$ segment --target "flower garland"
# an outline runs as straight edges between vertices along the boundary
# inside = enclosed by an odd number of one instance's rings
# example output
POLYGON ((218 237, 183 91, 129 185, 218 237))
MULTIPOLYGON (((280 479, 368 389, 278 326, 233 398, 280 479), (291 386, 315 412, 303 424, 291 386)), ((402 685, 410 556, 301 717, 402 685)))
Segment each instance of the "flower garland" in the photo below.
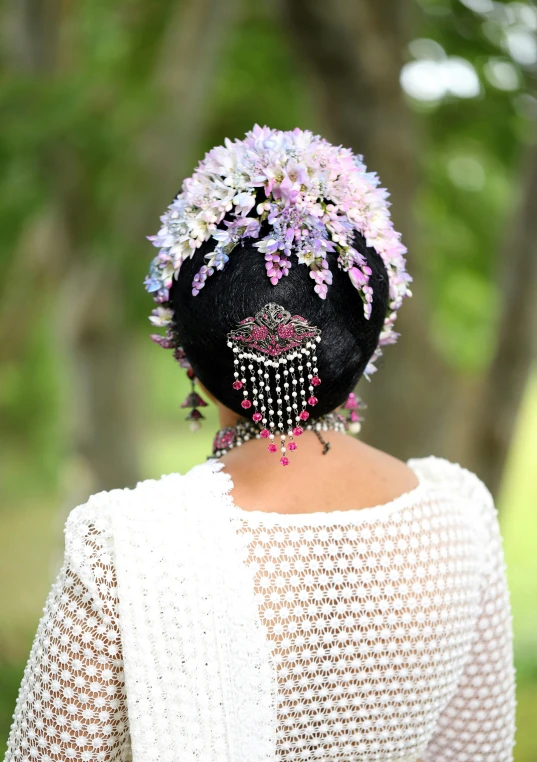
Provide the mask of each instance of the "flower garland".
POLYGON ((192 291, 194 298, 202 290, 208 277, 225 267, 234 248, 247 238, 258 239, 254 245, 265 258, 267 276, 275 286, 295 262, 309 266, 316 293, 324 300, 333 278, 326 255, 335 251, 339 268, 348 273, 363 302, 365 318, 370 319, 374 289, 368 284, 371 273, 365 258, 353 245, 354 232, 358 230, 383 259, 389 276, 389 308, 377 348, 364 372, 368 378, 376 369, 374 364, 384 345, 395 343, 399 334, 393 331, 397 312, 404 298, 411 295, 408 284, 413 280, 405 270, 405 248, 391 222, 387 191, 380 187, 377 175, 367 171, 361 157, 308 131, 280 131, 256 125, 242 140, 229 141, 209 151, 161 218, 162 226, 157 235, 148 237, 160 251, 152 262, 144 283, 157 305, 150 318, 153 325, 166 328, 166 337, 152 335, 153 340, 167 348, 175 346, 172 325, 173 312, 169 300, 169 290, 185 259, 192 257, 197 248, 210 239, 215 241, 214 249, 205 256, 206 262, 194 276, 192 291), (268 234, 260 238, 263 222, 268 222, 268 234))

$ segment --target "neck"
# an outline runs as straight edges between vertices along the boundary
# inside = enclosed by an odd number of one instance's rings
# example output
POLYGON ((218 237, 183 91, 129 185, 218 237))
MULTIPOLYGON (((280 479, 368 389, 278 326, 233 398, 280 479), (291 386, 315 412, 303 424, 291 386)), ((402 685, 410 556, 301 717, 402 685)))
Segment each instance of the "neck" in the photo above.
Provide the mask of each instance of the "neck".
POLYGON ((244 418, 231 410, 223 406, 219 406, 219 414, 220 428, 232 426, 232 427, 236 426, 239 420, 244 420, 244 418))

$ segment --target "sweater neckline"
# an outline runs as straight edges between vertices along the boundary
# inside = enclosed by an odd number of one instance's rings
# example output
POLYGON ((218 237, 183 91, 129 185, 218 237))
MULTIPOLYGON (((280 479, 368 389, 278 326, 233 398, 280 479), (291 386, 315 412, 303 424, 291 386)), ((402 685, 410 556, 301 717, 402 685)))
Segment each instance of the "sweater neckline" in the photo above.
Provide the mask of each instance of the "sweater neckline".
POLYGON ((235 517, 258 524, 277 525, 309 525, 343 523, 354 524, 369 521, 377 521, 391 515, 396 511, 415 506, 424 495, 432 484, 428 479, 426 473, 422 472, 419 466, 421 459, 411 458, 405 461, 406 465, 412 470, 418 479, 418 483, 414 488, 399 495, 387 502, 360 508, 353 508, 330 511, 313 511, 301 513, 284 513, 276 511, 246 510, 237 505, 231 493, 234 487, 231 475, 224 470, 224 463, 216 458, 211 458, 205 463, 210 467, 215 478, 221 482, 221 492, 226 501, 228 510, 235 517))

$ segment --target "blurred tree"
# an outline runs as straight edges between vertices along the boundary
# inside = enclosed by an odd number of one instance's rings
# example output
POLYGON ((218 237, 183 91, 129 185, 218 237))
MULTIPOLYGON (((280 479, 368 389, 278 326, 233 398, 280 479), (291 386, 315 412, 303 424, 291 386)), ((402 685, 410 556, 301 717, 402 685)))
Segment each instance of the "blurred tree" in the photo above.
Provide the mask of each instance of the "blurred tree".
POLYGON ((310 65, 327 136, 335 142, 344 144, 365 157, 366 164, 379 174, 382 184, 390 190, 394 222, 408 248, 408 268, 413 277, 413 298, 407 301, 398 318, 398 328, 404 339, 383 356, 371 388, 362 382, 359 390, 368 405, 368 424, 364 434, 370 443, 403 457, 442 451, 445 414, 453 383, 450 366, 432 344, 427 330, 428 312, 424 303, 427 290, 415 254, 415 196, 419 175, 417 152, 420 126, 405 102, 399 82, 400 72, 405 60, 407 44, 415 27, 415 7, 412 1, 392 3, 388 13, 385 5, 369 0, 359 3, 349 3, 341 0, 328 4, 318 0, 283 0, 281 7, 285 23, 303 60, 310 65))
MULTIPOLYGON (((528 329, 516 333, 516 372, 495 337, 515 335, 499 325, 517 324, 518 300, 501 296, 508 286, 500 262, 514 263, 504 231, 512 214, 531 240, 531 208, 526 205, 526 216, 516 213, 512 188, 534 128, 537 102, 530 88, 535 19, 529 4, 470 0, 412 0, 386 5, 281 0, 278 7, 241 0, 165 0, 158 4, 127 0, 88 4, 50 0, 5 0, 2 9, 5 77, 0 81, 2 111, 0 201, 2 238, 0 298, 1 408, 9 435, 0 467, 12 475, 13 447, 33 443, 25 456, 54 473, 66 452, 91 476, 80 491, 132 483, 137 479, 139 397, 144 399, 133 341, 147 328, 148 298, 141 286, 150 255, 144 238, 203 148, 244 132, 256 121, 287 129, 299 124, 360 151, 392 194, 394 219, 408 246, 415 293, 400 312, 401 341, 387 352, 373 384, 360 389, 369 405, 364 438, 403 457, 435 452, 472 465, 490 482, 495 473, 499 478, 530 355, 528 329)), ((512 269, 516 281, 508 293, 530 293, 531 260, 512 269)), ((157 409, 162 417, 170 415, 167 397, 157 409)))
POLYGON ((24 165, 40 193, 20 215, 20 231, 14 231, 10 278, 5 285, 2 325, 8 340, 2 344, 12 356, 25 351, 25 336, 43 306, 38 293, 44 289, 56 307, 56 330, 50 340, 62 340, 59 356, 71 373, 69 385, 71 436, 65 447, 70 454, 76 453, 89 474, 89 483, 80 487, 84 493, 134 483, 139 475, 136 392, 137 372, 133 348, 134 326, 129 318, 128 285, 144 273, 130 258, 170 197, 197 148, 198 133, 207 115, 208 92, 221 44, 233 17, 234 3, 203 0, 149 4, 136 0, 82 7, 76 2, 24 0, 5 9, 6 19, 14 37, 9 45, 11 69, 17 71, 5 139, 15 174, 24 165), (142 198, 137 189, 141 177, 155 191, 142 198), (27 135, 15 134, 27 118, 27 135), (21 300, 26 297, 26 311, 21 321, 21 300))
POLYGON ((475 414, 469 437, 469 467, 477 470, 492 491, 498 492, 517 417, 534 359, 537 355, 537 212, 535 200, 537 196, 537 140, 526 153, 518 204, 513 222, 500 250, 502 307, 495 352, 479 391, 475 414))
MULTIPOLYGON (((428 157, 441 158, 447 142, 461 143, 469 132, 492 154, 500 142, 505 171, 512 174, 520 153, 520 136, 513 128, 512 107, 488 81, 487 104, 483 106, 483 97, 469 108, 459 106, 459 98, 483 96, 475 68, 495 67, 495 56, 511 31, 535 31, 536 23, 531 6, 517 2, 518 16, 502 3, 474 2, 422 2, 423 14, 412 1, 392 3, 389 11, 374 1, 352 4, 339 0, 328 5, 317 0, 280 0, 279 9, 294 46, 309 69, 327 135, 363 154, 392 196, 394 222, 409 249, 408 261, 413 280, 413 299, 406 303, 397 322, 403 339, 386 356, 371 388, 359 388, 369 406, 366 436, 369 442, 404 458, 431 453, 444 454, 475 469, 495 492, 498 487, 534 352, 533 329, 536 319, 535 278, 534 221, 530 170, 514 232, 501 248, 500 225, 505 225, 511 211, 508 200, 484 193, 484 206, 498 204, 495 226, 486 213, 474 220, 471 206, 460 215, 470 228, 477 222, 484 230, 480 242, 474 234, 469 260, 461 264, 460 252, 454 256, 441 237, 443 228, 452 227, 458 232, 458 207, 447 217, 444 200, 450 199, 452 186, 444 174, 437 194, 445 209, 423 226, 436 241, 429 251, 421 231, 416 231, 416 211, 427 194, 429 207, 436 196, 428 157), (465 290, 461 270, 475 270, 477 258, 482 279, 492 284, 498 269, 509 271, 498 280, 498 297, 489 286, 489 302, 480 303, 481 320, 489 321, 488 350, 476 354, 474 343, 468 346, 480 360, 473 364, 464 362, 466 336, 448 352, 434 336, 445 334, 438 328, 447 289, 440 277, 449 271, 458 280, 454 289, 465 290), (407 80, 416 97, 429 96, 429 106, 418 120, 409 107, 418 104, 405 98, 399 82, 407 80), (415 80, 404 77, 409 48, 417 53, 415 80), (490 113, 495 129, 483 126, 483 113, 490 113), (418 32, 426 29, 429 37, 415 40, 418 32), (444 47, 460 56, 447 57, 444 47), (501 268, 493 266, 501 258, 501 268)), ((512 66, 523 89, 524 73, 511 62, 502 66, 512 66)), ((469 297, 481 293, 475 279, 469 297)), ((535 69, 535 60, 527 61, 528 74, 535 69)), ((526 160, 531 169, 534 147, 526 160)), ((457 316, 449 328, 455 333, 457 316)), ((471 188, 471 177, 466 177, 466 187, 471 188)))
POLYGON ((412 41, 408 50, 414 60, 406 63, 400 80, 412 99, 408 102, 423 113, 429 137, 424 164, 426 194, 417 201, 424 238, 420 241, 421 265, 428 272, 432 289, 432 330, 439 350, 457 371, 455 405, 451 406, 446 439, 446 453, 476 471, 496 495, 500 485, 519 409, 536 353, 535 330, 537 323, 537 253, 535 249, 536 222, 534 208, 537 128, 536 76, 537 72, 537 8, 533 2, 494 2, 487 0, 419 0, 424 13, 418 30, 423 36, 412 41), (408 81, 413 69, 419 74, 414 83, 408 81))

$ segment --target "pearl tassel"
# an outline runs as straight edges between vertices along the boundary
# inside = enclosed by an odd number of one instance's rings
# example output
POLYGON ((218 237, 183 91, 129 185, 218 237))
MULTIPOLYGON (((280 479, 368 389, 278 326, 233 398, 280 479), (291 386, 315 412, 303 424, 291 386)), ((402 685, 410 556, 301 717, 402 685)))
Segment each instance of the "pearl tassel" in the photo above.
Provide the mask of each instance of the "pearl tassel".
POLYGON ((234 375, 233 388, 243 394, 241 406, 246 412, 253 407, 252 422, 261 424, 260 437, 270 440, 267 448, 272 454, 278 450, 275 440, 278 435, 281 455, 280 462, 284 467, 290 464, 288 453, 296 450, 298 446, 295 439, 303 433, 303 425, 310 415, 307 407, 314 407, 318 401, 314 393, 321 380, 318 375, 316 345, 321 340, 320 331, 300 316, 292 315, 281 306, 270 303, 253 317, 240 321, 236 329, 228 334, 228 345, 234 352, 234 375))

